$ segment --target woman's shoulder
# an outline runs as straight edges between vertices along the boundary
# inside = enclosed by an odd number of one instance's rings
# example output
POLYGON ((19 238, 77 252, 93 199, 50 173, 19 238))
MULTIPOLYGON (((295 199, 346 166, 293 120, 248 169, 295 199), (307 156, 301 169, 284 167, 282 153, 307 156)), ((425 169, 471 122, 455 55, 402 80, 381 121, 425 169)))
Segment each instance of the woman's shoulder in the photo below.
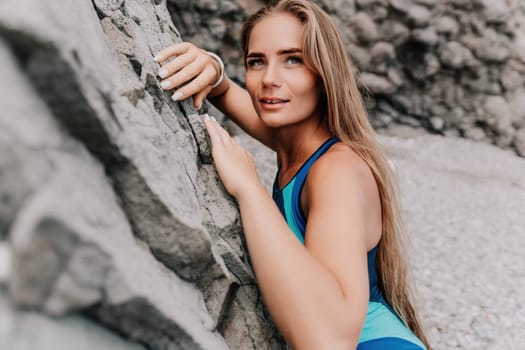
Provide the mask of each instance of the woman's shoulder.
POLYGON ((309 175, 314 178, 327 178, 343 176, 358 179, 373 176, 370 168, 363 158, 356 153, 350 146, 342 142, 338 142, 329 148, 312 166, 309 175))
POLYGON ((336 194, 353 194, 355 199, 360 198, 364 200, 363 204, 368 202, 368 199, 376 198, 378 189, 372 172, 365 160, 361 157, 349 146, 341 142, 336 143, 312 165, 305 183, 305 192, 309 198, 317 192, 328 192, 336 194))

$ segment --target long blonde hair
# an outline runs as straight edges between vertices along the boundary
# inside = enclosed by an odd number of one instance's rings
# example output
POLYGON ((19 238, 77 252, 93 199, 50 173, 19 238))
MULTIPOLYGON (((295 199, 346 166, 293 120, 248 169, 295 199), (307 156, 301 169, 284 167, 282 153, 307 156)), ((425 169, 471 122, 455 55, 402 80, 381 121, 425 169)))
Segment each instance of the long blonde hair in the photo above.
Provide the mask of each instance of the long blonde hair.
POLYGON ((319 74, 324 86, 324 90, 321 100, 326 124, 330 132, 352 148, 370 167, 378 187, 381 205, 382 223, 382 234, 378 247, 376 262, 380 284, 385 298, 402 320, 426 346, 430 350, 421 322, 417 314, 408 280, 408 264, 403 255, 403 249, 406 242, 406 233, 403 226, 397 191, 397 186, 389 165, 375 137, 375 133, 369 122, 367 113, 353 74, 351 62, 346 52, 341 35, 328 15, 317 5, 309 0, 282 0, 271 2, 250 17, 245 23, 241 32, 241 45, 246 59, 251 31, 260 20, 272 14, 285 12, 296 16, 304 26, 303 53, 306 65, 319 74))

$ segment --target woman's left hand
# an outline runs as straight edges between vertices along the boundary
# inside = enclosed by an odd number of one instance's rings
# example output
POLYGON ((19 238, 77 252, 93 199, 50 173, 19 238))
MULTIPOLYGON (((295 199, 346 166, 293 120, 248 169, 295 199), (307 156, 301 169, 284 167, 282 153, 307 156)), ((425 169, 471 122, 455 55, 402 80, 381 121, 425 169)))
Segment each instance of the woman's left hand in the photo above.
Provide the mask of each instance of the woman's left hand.
POLYGON ((238 199, 245 194, 249 194, 254 187, 261 185, 253 160, 253 156, 237 143, 219 123, 213 117, 205 116, 204 121, 207 130, 212 144, 212 155, 219 175, 227 191, 232 195, 238 199))

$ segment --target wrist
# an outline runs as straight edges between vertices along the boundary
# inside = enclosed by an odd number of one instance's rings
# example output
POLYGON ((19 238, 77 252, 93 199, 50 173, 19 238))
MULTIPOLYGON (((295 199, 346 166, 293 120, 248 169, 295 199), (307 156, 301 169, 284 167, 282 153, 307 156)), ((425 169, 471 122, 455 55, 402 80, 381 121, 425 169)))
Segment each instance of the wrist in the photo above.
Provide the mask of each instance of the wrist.
POLYGON ((212 84, 212 89, 214 89, 219 86, 224 78, 224 72, 225 68, 224 63, 220 57, 216 54, 212 52, 208 51, 205 52, 213 59, 217 62, 219 68, 217 78, 214 84, 212 84))
POLYGON ((224 77, 220 84, 215 88, 211 90, 207 97, 208 98, 217 98, 225 94, 228 89, 229 89, 230 85, 230 80, 228 76, 224 74, 224 77))
POLYGON ((258 203, 262 195, 263 196, 267 196, 269 195, 266 189, 258 178, 257 181, 252 182, 249 186, 245 186, 242 190, 238 192, 235 196, 239 204, 241 205, 244 203, 251 201, 258 203))

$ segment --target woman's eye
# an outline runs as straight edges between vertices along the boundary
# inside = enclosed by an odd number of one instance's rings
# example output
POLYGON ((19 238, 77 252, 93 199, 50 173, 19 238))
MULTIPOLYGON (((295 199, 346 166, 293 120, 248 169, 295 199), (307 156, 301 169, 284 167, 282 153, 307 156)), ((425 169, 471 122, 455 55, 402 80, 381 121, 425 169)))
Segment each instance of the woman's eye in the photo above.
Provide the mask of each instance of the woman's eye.
POLYGON ((303 62, 301 57, 297 56, 289 56, 286 61, 286 63, 291 64, 299 64, 303 62))
POLYGON ((247 60, 247 66, 250 67, 259 67, 263 65, 264 65, 264 63, 262 59, 249 59, 251 60, 247 60))

